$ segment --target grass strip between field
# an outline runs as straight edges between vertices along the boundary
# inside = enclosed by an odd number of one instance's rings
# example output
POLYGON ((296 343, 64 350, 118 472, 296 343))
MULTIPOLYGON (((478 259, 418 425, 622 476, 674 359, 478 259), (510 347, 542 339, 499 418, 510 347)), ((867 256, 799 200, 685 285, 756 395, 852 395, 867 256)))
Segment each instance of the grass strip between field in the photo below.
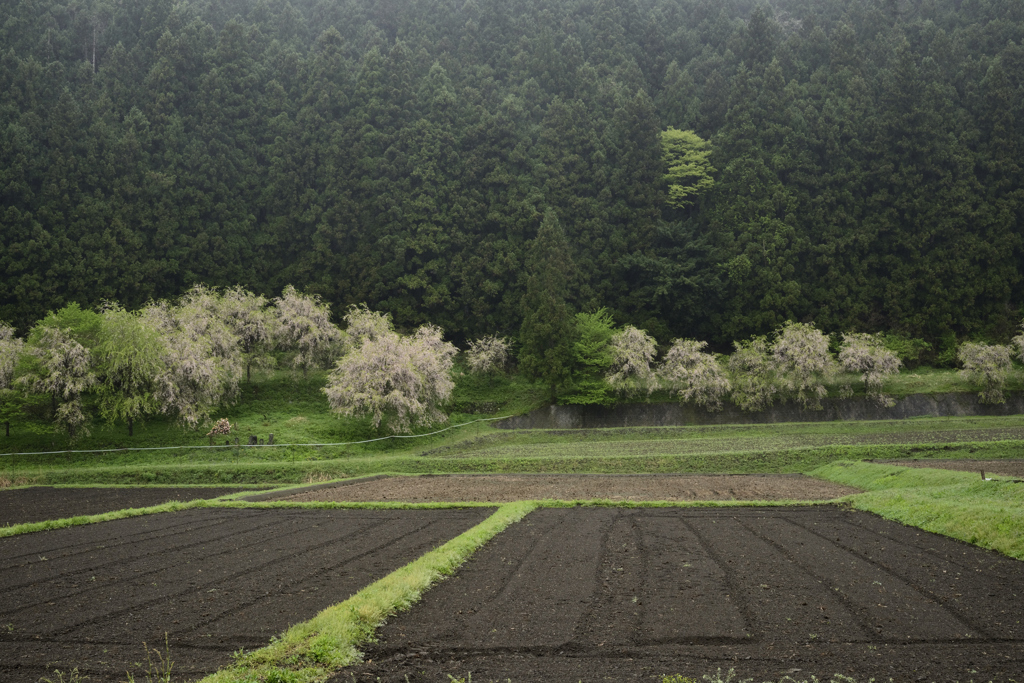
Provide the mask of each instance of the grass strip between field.
POLYGON ((427 589, 442 578, 451 574, 477 550, 494 536, 521 519, 538 506, 534 501, 504 504, 486 520, 441 546, 365 588, 343 602, 325 609, 312 619, 294 626, 264 648, 238 656, 235 663, 203 679, 203 683, 247 683, 272 679, 289 683, 312 683, 326 680, 339 668, 359 661, 361 657, 358 647, 369 640, 386 618, 413 605, 427 589))
POLYGON ((1024 484, 1008 478, 992 476, 990 480, 982 480, 979 474, 928 468, 911 468, 863 462, 836 462, 811 471, 808 475, 862 489, 867 492, 844 497, 840 500, 856 509, 872 512, 882 517, 996 551, 1024 561, 1024 484))

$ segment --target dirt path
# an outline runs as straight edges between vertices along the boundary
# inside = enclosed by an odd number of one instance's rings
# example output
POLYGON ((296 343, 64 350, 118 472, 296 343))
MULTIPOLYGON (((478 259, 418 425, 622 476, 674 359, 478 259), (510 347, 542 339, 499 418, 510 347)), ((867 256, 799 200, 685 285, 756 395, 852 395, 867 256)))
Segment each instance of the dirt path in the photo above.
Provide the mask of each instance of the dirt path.
POLYGON ((1024 478, 1024 460, 1014 459, 984 460, 937 460, 927 459, 925 460, 883 460, 873 461, 878 463, 920 468, 936 468, 974 472, 980 476, 980 471, 1014 477, 1024 478))
POLYGON ((141 488, 99 487, 66 488, 61 487, 31 487, 11 490, 0 490, 0 526, 65 518, 84 515, 94 515, 129 508, 149 507, 172 501, 188 501, 198 499, 209 499, 240 491, 251 490, 234 487, 163 487, 141 488))
POLYGON ((331 683, 358 681, 449 681, 448 675, 482 681, 659 681, 664 674, 680 674, 699 680, 707 673, 735 668, 738 678, 775 681, 788 674, 802 680, 842 673, 864 683, 871 677, 884 681, 1020 681, 1024 655, 1024 563, 867 514, 826 506, 809 508, 679 509, 541 509, 494 539, 450 579, 433 588, 412 610, 388 621, 367 656, 368 663, 337 675, 331 683))
POLYGON ((258 648, 296 622, 304 621, 483 520, 493 508, 463 510, 190 510, 0 539, 0 682, 35 683, 54 668, 67 671, 74 667, 92 683, 124 681, 128 670, 140 681, 147 678, 134 664, 145 661, 143 643, 162 647, 167 632, 175 682, 195 680, 230 662, 232 652, 258 648))
POLYGON ((760 500, 827 500, 858 492, 851 488, 794 474, 790 475, 445 475, 410 477, 393 477, 312 490, 279 499, 293 501, 353 501, 456 502, 473 501, 498 503, 535 499, 580 500, 603 499, 629 501, 760 500))

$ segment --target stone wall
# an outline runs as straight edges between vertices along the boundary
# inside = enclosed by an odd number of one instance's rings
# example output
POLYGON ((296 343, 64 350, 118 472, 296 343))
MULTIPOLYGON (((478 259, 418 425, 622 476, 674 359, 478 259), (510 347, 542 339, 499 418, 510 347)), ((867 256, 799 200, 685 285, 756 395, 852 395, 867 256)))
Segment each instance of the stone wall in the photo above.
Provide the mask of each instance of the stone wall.
POLYGON ((903 419, 916 417, 991 416, 1024 414, 1024 394, 1010 394, 1004 404, 980 404, 977 394, 948 393, 944 394, 916 394, 897 400, 893 407, 887 408, 864 397, 825 399, 822 410, 806 410, 793 403, 778 404, 762 412, 746 412, 731 404, 725 404, 722 411, 712 412, 690 405, 675 403, 637 403, 606 406, 553 405, 493 423, 495 427, 506 429, 582 429, 648 426, 672 426, 834 421, 839 420, 872 420, 903 419))

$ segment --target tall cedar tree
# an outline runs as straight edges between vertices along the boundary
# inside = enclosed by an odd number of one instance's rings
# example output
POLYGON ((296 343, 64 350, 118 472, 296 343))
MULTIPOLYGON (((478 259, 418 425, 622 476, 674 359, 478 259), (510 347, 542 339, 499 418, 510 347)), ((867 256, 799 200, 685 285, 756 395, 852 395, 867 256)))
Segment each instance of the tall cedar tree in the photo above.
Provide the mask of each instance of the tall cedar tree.
POLYGON ((535 239, 531 243, 526 265, 527 279, 526 292, 522 300, 523 321, 520 330, 520 345, 519 362, 523 372, 533 379, 544 381, 550 386, 552 398, 556 397, 559 388, 570 380, 573 360, 574 320, 568 301, 570 284, 575 268, 567 239, 553 210, 547 209, 535 239))

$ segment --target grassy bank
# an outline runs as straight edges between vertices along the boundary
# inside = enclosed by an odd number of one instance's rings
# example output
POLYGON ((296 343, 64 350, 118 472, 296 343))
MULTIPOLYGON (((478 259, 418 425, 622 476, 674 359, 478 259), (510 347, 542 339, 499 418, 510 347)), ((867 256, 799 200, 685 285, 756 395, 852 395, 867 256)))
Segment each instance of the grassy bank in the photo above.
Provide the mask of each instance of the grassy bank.
POLYGON ((413 605, 431 585, 451 574, 479 548, 509 525, 521 519, 536 507, 536 503, 523 502, 503 505, 485 521, 438 548, 365 588, 347 600, 324 610, 311 620, 295 625, 268 646, 252 652, 238 655, 234 664, 204 679, 204 683, 238 683, 257 680, 276 680, 300 683, 325 680, 339 668, 359 661, 360 654, 357 648, 369 639, 386 618, 413 605))
POLYGON ((843 499, 854 508, 872 512, 886 518, 997 551, 1018 559, 1024 559, 1024 484, 1002 477, 994 477, 989 481, 983 481, 978 474, 934 469, 909 468, 861 462, 835 462, 808 472, 812 476, 863 489, 865 493, 843 499))

